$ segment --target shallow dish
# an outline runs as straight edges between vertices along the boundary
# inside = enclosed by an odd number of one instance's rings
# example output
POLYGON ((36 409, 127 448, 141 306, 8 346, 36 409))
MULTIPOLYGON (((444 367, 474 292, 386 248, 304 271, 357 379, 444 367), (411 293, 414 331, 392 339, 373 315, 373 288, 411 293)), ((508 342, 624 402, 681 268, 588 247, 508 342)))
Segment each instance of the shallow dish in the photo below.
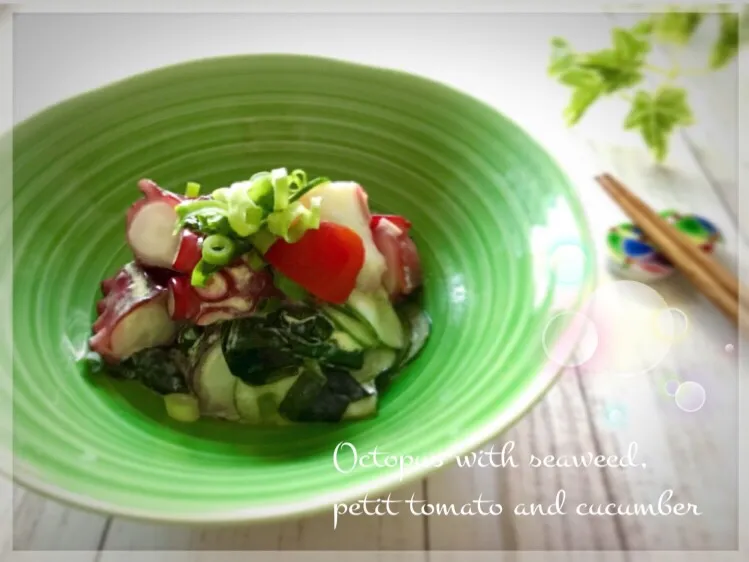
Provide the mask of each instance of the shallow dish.
MULTIPOLYGON (((258 55, 199 60, 142 74, 66 101, 22 122, 14 131, 13 284, 13 341, 3 340, 0 354, 13 357, 13 477, 21 484, 56 499, 108 513, 160 521, 205 522, 255 521, 298 515, 390 489, 424 475, 505 430, 545 393, 561 368, 545 351, 554 345, 553 358, 570 354, 575 338, 564 319, 548 331, 549 320, 578 307, 594 284, 593 248, 581 208, 567 177, 544 151, 510 120, 474 99, 445 86, 413 75, 335 60, 293 55, 258 55), (90 375, 83 366, 98 284, 130 258, 124 240, 124 210, 139 196, 135 182, 146 176, 176 191, 192 180, 214 189, 259 170, 279 166, 299 167, 314 175, 356 180, 368 189, 372 209, 409 217, 424 267, 424 305, 433 322, 433 332, 423 353, 405 369, 383 397, 376 419, 342 425, 269 428, 240 427, 217 420, 183 425, 166 417, 161 399, 133 386, 90 375), (365 467, 356 465, 351 445, 335 450, 341 442, 353 444, 360 457, 376 448, 396 459, 365 467), (582 260, 560 264, 554 254, 561 246, 575 248, 582 260)), ((5 256, 11 252, 9 241, 2 241, 5 256)))

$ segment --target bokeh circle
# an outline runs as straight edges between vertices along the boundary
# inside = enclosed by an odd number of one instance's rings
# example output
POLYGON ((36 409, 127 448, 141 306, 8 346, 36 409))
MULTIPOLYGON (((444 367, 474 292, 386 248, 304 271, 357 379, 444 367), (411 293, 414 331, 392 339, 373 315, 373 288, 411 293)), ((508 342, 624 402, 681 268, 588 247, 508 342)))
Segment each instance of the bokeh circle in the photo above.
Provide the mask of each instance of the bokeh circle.
POLYGON ((599 341, 599 337, 594 323, 583 314, 574 312, 562 312, 551 318, 545 327, 542 337, 543 347, 548 358, 559 366, 568 367, 576 367, 586 362, 595 354, 599 341), (570 331, 581 334, 577 344, 576 350, 571 356, 566 356, 559 351, 560 347, 552 344, 558 341, 559 333, 569 326, 570 331))
POLYGON ((681 309, 669 307, 655 312, 652 326, 655 336, 671 344, 684 340, 688 332, 689 324, 688 316, 681 309))
POLYGON ((656 313, 669 308, 662 296, 654 289, 646 284, 630 280, 618 280, 599 287, 591 295, 579 313, 590 323, 597 336, 597 344, 593 353, 585 359, 586 354, 579 354, 578 363, 586 372, 631 377, 650 371, 660 363, 670 350, 674 339, 674 321, 670 315, 662 317, 658 329, 662 337, 654 337, 653 318, 656 313))
POLYGON ((680 384, 678 380, 673 379, 666 382, 664 386, 665 391, 667 395, 671 397, 675 396, 679 388, 680 384))
POLYGON ((704 406, 706 399, 706 391, 702 385, 693 381, 688 381, 680 384, 674 396, 675 404, 682 410, 686 412, 695 412, 699 410, 704 406))
POLYGON ((626 408, 619 403, 607 404, 604 412, 607 425, 612 429, 618 429, 623 427, 626 422, 626 408))

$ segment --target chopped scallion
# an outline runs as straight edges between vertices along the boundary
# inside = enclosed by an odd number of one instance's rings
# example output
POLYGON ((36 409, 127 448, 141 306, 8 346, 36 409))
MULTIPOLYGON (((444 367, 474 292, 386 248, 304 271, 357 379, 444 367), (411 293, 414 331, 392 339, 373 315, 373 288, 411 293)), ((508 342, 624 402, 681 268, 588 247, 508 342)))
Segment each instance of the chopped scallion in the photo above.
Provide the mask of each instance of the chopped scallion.
POLYGON ((239 190, 232 190, 229 195, 229 199, 228 203, 229 207, 228 217, 230 226, 239 236, 246 237, 256 232, 260 227, 263 217, 263 210, 254 203, 245 191, 239 190))
POLYGON ((253 235, 252 236, 252 242, 254 246, 261 254, 265 254, 268 250, 276 241, 277 237, 267 230, 268 229, 263 228, 253 235))
POLYGON ((330 182, 329 178, 323 177, 319 177, 311 180, 302 187, 295 191, 290 197, 290 203, 298 200, 314 188, 322 184, 330 182))
POLYGON ((192 422, 197 421, 200 417, 200 412, 197 398, 189 394, 177 393, 165 395, 164 400, 167 413, 171 418, 181 422, 192 422))
POLYGON ((274 285, 288 297, 294 300, 302 301, 307 298, 308 294, 300 285, 276 271, 274 271, 274 285))
POLYGON ((251 179, 250 185, 247 191, 249 198, 257 205, 269 211, 271 211, 273 207, 273 184, 270 173, 266 172, 251 179))
POLYGON ((191 278, 193 286, 205 286, 209 276, 238 256, 247 254, 245 260, 252 269, 259 270, 266 267, 262 257, 280 236, 289 243, 297 242, 307 230, 318 228, 320 223, 320 197, 314 197, 303 205, 300 199, 314 187, 329 182, 328 178, 319 177, 310 180, 303 169, 295 169, 290 173, 283 167, 254 173, 250 179, 233 183, 229 186, 216 189, 208 196, 200 197, 201 184, 188 181, 185 193, 189 199, 175 206, 178 218, 174 233, 186 227, 206 237, 202 247, 202 258, 194 269, 191 278))
POLYGON ((216 200, 224 202, 228 202, 230 192, 229 188, 224 187, 216 189, 212 192, 211 197, 216 200))
POLYGON ((270 214, 267 219, 267 223, 268 229, 271 233, 281 237, 288 241, 289 228, 294 222, 306 212, 306 208, 299 202, 294 202, 291 206, 284 210, 275 212, 270 214))
POLYGON ((285 168, 279 168, 273 170, 271 173, 271 179, 273 187, 274 201, 274 211, 283 211, 288 207, 290 190, 290 179, 285 168))
POLYGON ((201 259, 193 270, 191 276, 191 285, 198 287, 205 287, 208 279, 219 267, 208 263, 205 260, 201 259))
POLYGON ((288 242, 293 243, 297 242, 304 234, 308 230, 318 229, 320 224, 320 219, 321 197, 313 197, 310 201, 310 209, 303 208, 302 212, 297 217, 292 223, 285 238, 288 242))
POLYGON ((214 234, 206 237, 202 244, 202 258, 207 264, 223 266, 230 262, 234 254, 235 246, 234 242, 227 237, 219 234, 214 234))
POLYGON ((304 188, 307 184, 307 175, 305 171, 300 169, 295 169, 297 170, 292 171, 290 175, 292 179, 299 189, 304 188))
POLYGON ((201 199, 195 200, 185 201, 179 204, 174 208, 180 220, 184 218, 188 215, 201 210, 218 208, 216 209, 228 210, 228 206, 226 202, 213 199, 201 199))
POLYGON ((201 188, 201 184, 194 182, 187 182, 186 189, 185 193, 187 198, 195 198, 199 196, 201 188))
POLYGON ((265 263, 261 256, 255 251, 250 251, 245 257, 247 263, 252 270, 259 271, 265 267, 265 263))

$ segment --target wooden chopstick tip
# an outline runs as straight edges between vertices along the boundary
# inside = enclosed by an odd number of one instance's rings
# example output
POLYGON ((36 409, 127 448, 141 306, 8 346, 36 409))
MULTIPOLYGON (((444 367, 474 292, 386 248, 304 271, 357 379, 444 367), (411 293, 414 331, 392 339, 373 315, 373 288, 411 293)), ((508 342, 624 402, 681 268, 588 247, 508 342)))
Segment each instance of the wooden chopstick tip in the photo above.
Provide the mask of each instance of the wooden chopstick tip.
POLYGON ((594 177, 595 181, 602 187, 608 191, 616 187, 619 183, 615 178, 608 173, 602 173, 594 177))
POLYGON ((598 174, 594 177, 595 180, 600 183, 603 181, 610 181, 613 179, 611 175, 609 173, 605 172, 604 173, 598 174))

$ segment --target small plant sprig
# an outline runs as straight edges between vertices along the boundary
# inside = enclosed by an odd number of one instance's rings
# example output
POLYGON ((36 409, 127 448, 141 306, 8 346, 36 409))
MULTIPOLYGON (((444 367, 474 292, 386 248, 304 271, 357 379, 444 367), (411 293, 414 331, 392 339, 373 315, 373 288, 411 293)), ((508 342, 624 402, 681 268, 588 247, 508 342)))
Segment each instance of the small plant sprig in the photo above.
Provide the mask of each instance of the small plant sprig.
POLYGON ((570 101, 564 111, 564 117, 568 126, 573 126, 581 120, 589 108, 600 99, 613 95, 621 96, 632 105, 623 122, 624 129, 638 131, 657 162, 662 162, 668 154, 670 137, 677 127, 693 125, 694 119, 685 88, 679 85, 678 79, 684 76, 710 73, 727 65, 737 56, 741 43, 749 38, 749 8, 741 14, 724 10, 711 14, 673 10, 665 13, 649 15, 630 28, 615 28, 612 32, 612 47, 597 51, 584 53, 576 52, 565 38, 555 37, 551 42, 552 49, 548 72, 562 84, 572 89, 570 101), (719 18, 719 32, 711 50, 707 66, 696 71, 682 68, 675 56, 672 68, 661 68, 648 63, 648 57, 657 43, 677 50, 687 45, 704 19, 711 16, 719 18), (641 85, 649 73, 661 79, 659 85, 651 92, 641 85))

